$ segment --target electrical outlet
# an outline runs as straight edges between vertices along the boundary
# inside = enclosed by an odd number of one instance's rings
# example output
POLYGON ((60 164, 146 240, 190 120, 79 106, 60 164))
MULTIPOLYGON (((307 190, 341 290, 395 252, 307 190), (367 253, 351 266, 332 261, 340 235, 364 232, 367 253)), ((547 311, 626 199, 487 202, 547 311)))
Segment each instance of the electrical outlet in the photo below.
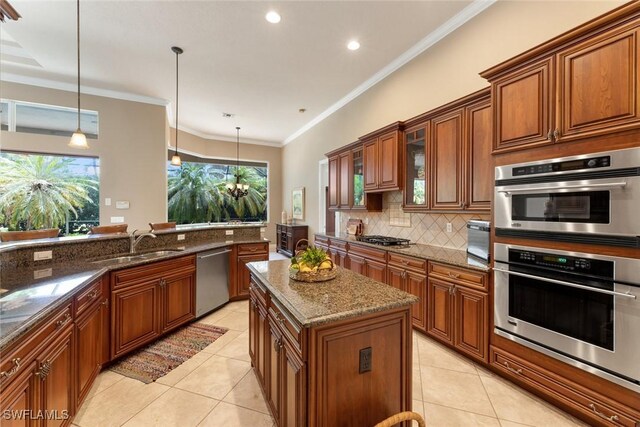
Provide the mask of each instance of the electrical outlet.
POLYGON ((41 251, 39 252, 34 252, 34 261, 38 261, 43 260, 52 259, 52 251, 41 251))
POLYGON ((369 218, 367 217, 365 217, 363 221, 364 224, 367 225, 369 224, 369 218))
POLYGON ((105 206, 111 206, 112 200, 111 202, 111 198, 105 198, 105 206))
POLYGON ((234 230, 225 230, 225 234, 228 236, 232 236, 234 234, 234 230))
POLYGON ((36 270, 33 272, 33 276, 34 280, 35 280, 52 276, 52 268, 48 268, 44 269, 36 270))
POLYGON ((371 371, 372 367, 372 347, 368 347, 360 350, 359 355, 359 373, 363 373, 371 371))
POLYGON ((185 234, 178 234, 177 236, 177 240, 180 241, 186 240, 185 239, 185 234))
POLYGON ((447 223, 446 226, 446 231, 449 233, 453 232, 452 231, 452 225, 451 223, 447 223))

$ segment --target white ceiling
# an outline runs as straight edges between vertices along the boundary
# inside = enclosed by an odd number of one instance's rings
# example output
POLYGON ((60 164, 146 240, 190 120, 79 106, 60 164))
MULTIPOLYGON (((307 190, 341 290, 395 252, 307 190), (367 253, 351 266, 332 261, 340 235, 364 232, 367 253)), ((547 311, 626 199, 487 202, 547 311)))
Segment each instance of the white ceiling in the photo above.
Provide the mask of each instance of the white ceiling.
MULTIPOLYGON (((175 99, 175 54, 169 49, 176 44, 186 51, 180 57, 180 128, 205 136, 235 139, 235 126, 241 126, 241 140, 271 142, 279 145, 312 125, 492 3, 486 0, 423 1, 189 1, 81 0, 82 85, 86 92, 163 103, 175 99), (275 25, 267 22, 263 16, 272 8, 282 15, 282 21, 275 25), (346 42, 357 38, 363 46, 356 52, 346 50, 346 42), (235 114, 233 119, 222 118, 223 111, 235 114), (306 114, 298 113, 299 108, 306 108, 306 114)), ((75 0, 11 0, 23 19, 2 24, 2 79, 73 90, 75 78, 75 0)))

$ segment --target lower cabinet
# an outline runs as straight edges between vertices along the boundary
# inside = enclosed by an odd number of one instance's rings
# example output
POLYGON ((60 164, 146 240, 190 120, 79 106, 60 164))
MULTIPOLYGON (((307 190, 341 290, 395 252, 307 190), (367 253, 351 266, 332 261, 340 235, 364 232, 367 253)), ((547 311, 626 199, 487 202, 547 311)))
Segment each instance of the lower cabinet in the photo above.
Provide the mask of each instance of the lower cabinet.
POLYGON ((150 264, 144 266, 121 270, 111 273, 111 298, 112 302, 111 315, 111 360, 135 349, 153 340, 162 334, 195 318, 195 256, 188 256, 150 264))
POLYGON ((430 264, 430 273, 428 279, 427 333, 437 339, 453 346, 470 357, 488 364, 489 332, 489 297, 486 288, 488 279, 486 274, 474 272, 463 269, 451 268, 438 264, 430 264))
POLYGON ((427 299, 427 278, 426 274, 422 274, 402 268, 389 265, 387 268, 387 284, 396 288, 412 294, 419 297, 419 301, 411 306, 412 322, 414 328, 424 332, 426 331, 427 299))
POLYGON ((359 274, 365 275, 365 271, 366 265, 365 259, 359 256, 349 254, 349 269, 359 274))
POLYGON ((386 263, 383 263, 366 259, 365 260, 365 266, 364 275, 374 280, 384 283, 386 283, 387 267, 386 263))
POLYGON ((282 385, 280 399, 280 425, 288 427, 302 426, 306 424, 306 366, 301 359, 296 351, 291 349, 287 341, 284 341, 280 354, 282 365, 282 371, 280 379, 282 385))
POLYGON ((268 261, 269 257, 268 243, 247 243, 237 245, 232 252, 230 260, 232 264, 231 273, 235 272, 235 276, 231 280, 235 282, 230 285, 230 300, 245 299, 249 297, 250 278, 250 274, 246 264, 251 262, 268 261))
POLYGON ((69 426, 76 408, 76 400, 74 382, 76 353, 73 318, 70 304, 65 308, 60 310, 36 330, 17 345, 17 349, 7 354, 3 354, 0 371, 0 411, 3 415, 2 426, 69 426))
POLYGON ((100 371, 102 364, 106 361, 104 349, 104 344, 106 340, 108 344, 108 334, 105 338, 105 332, 108 333, 105 327, 108 322, 108 308, 105 302, 99 302, 90 309, 80 318, 76 320, 77 369, 76 384, 76 392, 78 405, 84 400, 91 387, 94 380, 100 371))
POLYGON ((273 319, 269 318, 268 336, 269 336, 267 352, 267 359, 269 360, 266 380, 268 401, 273 416, 276 420, 280 420, 281 387, 282 365, 281 350, 283 346, 282 335, 279 330, 273 319))

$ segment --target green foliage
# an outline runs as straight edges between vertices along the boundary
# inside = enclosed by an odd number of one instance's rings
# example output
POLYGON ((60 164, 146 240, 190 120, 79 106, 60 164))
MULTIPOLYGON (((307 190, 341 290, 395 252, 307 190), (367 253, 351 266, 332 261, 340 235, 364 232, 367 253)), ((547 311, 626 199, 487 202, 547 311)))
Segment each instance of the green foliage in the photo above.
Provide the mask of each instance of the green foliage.
POLYGON ((266 200, 267 186, 266 177, 261 176, 254 167, 240 167, 241 182, 249 184, 248 195, 241 198, 237 201, 230 197, 226 189, 226 183, 234 181, 226 165, 206 164, 187 162, 183 162, 181 169, 170 169, 168 181, 168 216, 170 221, 175 221, 180 224, 228 221, 233 218, 262 217, 266 218, 266 200))
MULTIPOLYGON (((323 249, 311 246, 309 246, 304 252, 294 257, 296 263, 302 262, 309 267, 313 267, 318 266, 327 259, 327 253, 323 249)), ((293 264, 293 257, 292 262, 293 264)))
POLYGON ((34 229, 59 227, 65 224, 68 218, 72 215, 77 219, 79 210, 93 203, 89 192, 94 191, 97 199, 98 182, 92 178, 74 176, 69 167, 74 159, 64 157, 40 155, 3 154, 0 158, 0 220, 12 230, 23 228, 27 230, 34 229))

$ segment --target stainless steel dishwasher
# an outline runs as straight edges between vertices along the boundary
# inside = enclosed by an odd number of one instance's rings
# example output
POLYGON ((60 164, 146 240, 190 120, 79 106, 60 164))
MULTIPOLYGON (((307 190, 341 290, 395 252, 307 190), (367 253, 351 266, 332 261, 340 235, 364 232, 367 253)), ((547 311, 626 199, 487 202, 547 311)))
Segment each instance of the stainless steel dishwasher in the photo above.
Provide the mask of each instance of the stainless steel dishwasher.
POLYGON ((200 253, 197 256, 196 295, 196 318, 200 317, 229 301, 228 280, 229 282, 229 253, 232 251, 226 248, 223 248, 200 253))

